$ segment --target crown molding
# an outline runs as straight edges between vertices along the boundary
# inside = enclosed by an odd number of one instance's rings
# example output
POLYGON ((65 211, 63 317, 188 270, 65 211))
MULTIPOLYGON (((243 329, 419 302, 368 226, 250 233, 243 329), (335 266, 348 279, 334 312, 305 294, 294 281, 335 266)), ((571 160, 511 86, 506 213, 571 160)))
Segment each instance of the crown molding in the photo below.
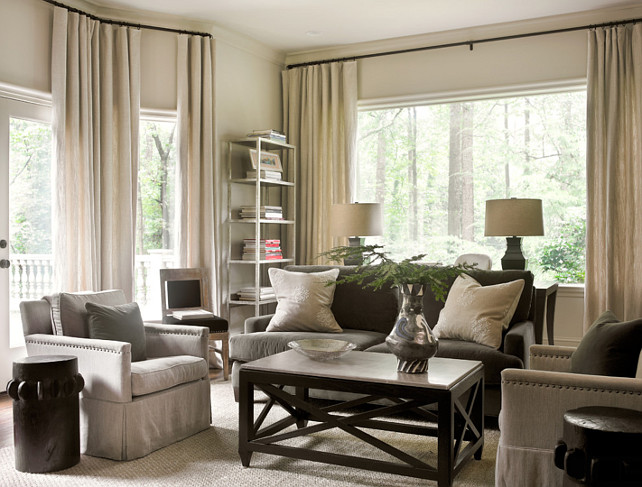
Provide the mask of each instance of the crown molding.
POLYGON ((51 93, 23 87, 0 81, 0 98, 6 98, 43 106, 51 106, 52 102, 52 97, 51 93))
POLYGON ((119 9, 104 7, 97 3, 85 0, 58 0, 67 5, 103 18, 134 23, 151 24, 162 27, 207 33, 211 34, 217 41, 222 42, 280 66, 285 66, 285 53, 274 49, 251 38, 236 32, 227 29, 214 23, 208 23, 178 16, 147 11, 128 9, 119 9))
POLYGON ((642 5, 616 8, 609 8, 569 14, 512 22, 430 33, 347 45, 321 49, 287 53, 285 61, 287 65, 330 59, 364 55, 381 52, 409 49, 425 46, 436 45, 520 34, 603 23, 634 18, 642 16, 642 5))

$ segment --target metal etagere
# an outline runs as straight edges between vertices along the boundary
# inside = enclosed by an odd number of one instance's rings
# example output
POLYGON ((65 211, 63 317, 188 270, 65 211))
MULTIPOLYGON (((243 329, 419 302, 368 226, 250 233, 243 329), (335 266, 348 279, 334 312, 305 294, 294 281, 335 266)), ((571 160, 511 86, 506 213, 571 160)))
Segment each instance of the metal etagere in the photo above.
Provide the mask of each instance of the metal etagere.
POLYGON ((261 289, 270 286, 267 269, 271 266, 282 266, 294 263, 296 258, 296 147, 281 141, 262 137, 250 137, 228 141, 228 233, 228 293, 227 297, 228 317, 231 306, 254 306, 254 316, 267 312, 262 307, 276 304, 275 297, 261 298, 261 289), (258 247, 263 239, 279 240, 282 255, 281 259, 261 259, 260 251, 255 251, 255 256, 250 260, 243 256, 243 243, 245 239, 254 239, 258 247), (255 162, 268 160, 273 161, 278 154, 281 180, 263 176, 261 166, 255 162), (262 218, 262 209, 266 206, 282 207, 282 219, 262 218), (240 299, 238 293, 241 288, 255 289, 253 299, 240 299), (242 214, 241 207, 254 209, 255 219, 242 214), (250 150, 254 150, 255 163, 257 167, 253 167, 250 150), (251 278, 247 271, 248 267, 253 269, 251 278), (255 171, 254 175, 248 177, 248 171, 255 171))

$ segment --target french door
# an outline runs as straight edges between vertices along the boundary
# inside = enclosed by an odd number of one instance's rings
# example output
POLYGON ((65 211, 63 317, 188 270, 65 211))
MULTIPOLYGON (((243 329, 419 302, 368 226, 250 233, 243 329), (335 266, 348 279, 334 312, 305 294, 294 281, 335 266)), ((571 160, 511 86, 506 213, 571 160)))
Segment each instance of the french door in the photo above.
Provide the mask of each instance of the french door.
POLYGON ((5 91, 0 91, 0 384, 6 384, 11 377, 13 360, 26 355, 19 309, 20 300, 37 299, 52 292, 53 272, 52 239, 52 147, 51 108, 47 102, 33 97, 7 97, 5 91))

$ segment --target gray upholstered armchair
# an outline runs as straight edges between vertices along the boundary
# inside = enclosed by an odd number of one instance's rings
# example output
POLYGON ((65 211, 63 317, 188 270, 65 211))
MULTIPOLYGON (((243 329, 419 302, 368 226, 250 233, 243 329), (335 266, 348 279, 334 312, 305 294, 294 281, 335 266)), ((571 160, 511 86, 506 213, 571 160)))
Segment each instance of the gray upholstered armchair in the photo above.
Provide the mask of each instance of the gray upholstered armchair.
POLYGON ((123 291, 116 290, 96 293, 62 293, 56 297, 22 302, 20 306, 28 355, 73 355, 78 357, 78 368, 86 383, 80 399, 80 414, 81 453, 118 460, 129 460, 137 458, 208 428, 211 420, 208 356, 208 329, 204 327, 144 324, 146 359, 132 363, 131 344, 126 342, 88 338, 84 303, 91 302, 111 306, 126 304, 123 291))
POLYGON ((502 406, 499 421, 501 431, 496 462, 496 487, 529 486, 562 486, 564 472, 554 466, 554 448, 563 435, 563 415, 568 410, 586 406, 608 406, 642 410, 642 378, 639 361, 637 378, 570 373, 571 355, 575 349, 570 347, 534 345, 530 349, 530 362, 531 370, 507 369, 502 372, 502 406))

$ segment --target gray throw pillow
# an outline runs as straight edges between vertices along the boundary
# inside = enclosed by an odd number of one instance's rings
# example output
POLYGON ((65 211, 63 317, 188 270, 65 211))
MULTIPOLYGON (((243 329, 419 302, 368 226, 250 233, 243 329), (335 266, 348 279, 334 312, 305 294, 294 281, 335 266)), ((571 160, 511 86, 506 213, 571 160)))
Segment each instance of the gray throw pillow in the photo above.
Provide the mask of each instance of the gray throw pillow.
POLYGON ((626 377, 635 377, 638 361, 642 347, 642 318, 626 322, 620 322, 612 311, 607 310, 599 316, 589 329, 572 355, 570 371, 576 373, 626 377))
POLYGON ((112 340, 131 343, 132 362, 146 360, 146 347, 144 326, 138 303, 131 303, 113 306, 99 304, 88 302, 85 306, 88 316, 89 337, 93 339, 112 340))

